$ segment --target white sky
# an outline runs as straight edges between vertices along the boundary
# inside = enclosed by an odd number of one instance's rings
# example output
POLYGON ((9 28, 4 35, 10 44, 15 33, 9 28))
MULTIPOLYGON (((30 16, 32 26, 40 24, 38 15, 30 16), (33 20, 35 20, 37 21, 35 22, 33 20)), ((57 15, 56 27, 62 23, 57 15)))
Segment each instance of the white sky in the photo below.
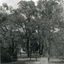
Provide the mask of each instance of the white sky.
MULTIPOLYGON (((0 5, 2 5, 2 3, 7 3, 10 6, 10 5, 13 6, 13 8, 17 8, 17 3, 22 0, 0 0, 0 5)), ((36 4, 38 0, 33 0, 36 4)), ((30 0, 26 0, 26 1, 30 1, 30 0)), ((64 1, 64 0, 63 0, 64 1)), ((64 4, 64 3, 63 4, 64 4)), ((63 6, 64 6, 64 5, 63 6)))
MULTIPOLYGON (((17 8, 17 3, 22 0, 0 0, 0 5, 2 5, 2 3, 7 3, 9 5, 14 6, 12 7, 17 8)), ((32 0, 36 3, 38 0, 32 0)), ((30 0, 25 0, 28 1, 30 0)))

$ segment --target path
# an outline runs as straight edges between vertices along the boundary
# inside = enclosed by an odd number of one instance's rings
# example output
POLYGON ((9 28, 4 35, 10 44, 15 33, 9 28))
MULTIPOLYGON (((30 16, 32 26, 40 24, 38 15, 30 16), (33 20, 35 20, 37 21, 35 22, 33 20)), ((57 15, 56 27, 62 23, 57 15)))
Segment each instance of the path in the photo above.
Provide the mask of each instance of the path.
POLYGON ((20 58, 19 57, 18 61, 7 63, 1 63, 4 64, 48 64, 48 62, 47 58, 38 58, 37 60, 34 58, 33 57, 30 61, 30 58, 25 59, 27 58, 22 59, 20 58))
POLYGON ((46 58, 38 58, 36 61, 36 58, 32 58, 30 61, 30 58, 19 58, 18 61, 7 63, 1 63, 4 64, 64 64, 64 62, 61 62, 57 59, 53 59, 50 61, 54 60, 52 61, 54 62, 48 63, 48 59, 46 58))

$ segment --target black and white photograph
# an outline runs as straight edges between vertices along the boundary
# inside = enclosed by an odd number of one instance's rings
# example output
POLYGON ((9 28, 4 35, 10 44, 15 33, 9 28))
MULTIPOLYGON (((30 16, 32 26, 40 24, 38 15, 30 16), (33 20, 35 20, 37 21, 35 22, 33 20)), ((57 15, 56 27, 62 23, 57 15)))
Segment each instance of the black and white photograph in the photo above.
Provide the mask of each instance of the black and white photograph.
POLYGON ((64 64, 64 0, 0 0, 0 64, 64 64))

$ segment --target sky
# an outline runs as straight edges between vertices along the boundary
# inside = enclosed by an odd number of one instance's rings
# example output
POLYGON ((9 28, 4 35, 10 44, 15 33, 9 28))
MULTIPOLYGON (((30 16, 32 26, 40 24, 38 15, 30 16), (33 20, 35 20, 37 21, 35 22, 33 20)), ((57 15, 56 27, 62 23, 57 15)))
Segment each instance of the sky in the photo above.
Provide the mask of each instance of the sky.
MULTIPOLYGON (((0 0, 0 5, 2 5, 2 3, 7 3, 10 7, 10 5, 14 7, 12 8, 17 8, 18 4, 17 6, 17 3, 22 0, 0 0)), ((38 0, 32 0, 36 3, 38 0)), ((28 1, 30 0, 25 0, 28 1)))
MULTIPOLYGON (((10 4, 13 8, 17 8, 18 7, 17 3, 22 0, 0 0, 0 5, 2 5, 2 3, 7 3, 10 7, 10 4)), ((37 3, 38 0, 32 0, 36 3, 37 3)), ((25 1, 29 1, 31 0, 27 0, 25 1)), ((63 4, 63 6, 64 6, 64 5, 63 4)), ((64 1, 64 0, 63 0, 63 1, 64 1)))

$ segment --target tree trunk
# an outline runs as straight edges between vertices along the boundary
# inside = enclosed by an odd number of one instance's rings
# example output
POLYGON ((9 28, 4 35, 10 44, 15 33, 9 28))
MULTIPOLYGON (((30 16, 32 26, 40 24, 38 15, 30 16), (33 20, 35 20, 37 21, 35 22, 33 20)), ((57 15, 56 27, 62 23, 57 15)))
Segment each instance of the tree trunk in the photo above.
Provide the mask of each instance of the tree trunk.
POLYGON ((43 43, 39 42, 39 54, 42 55, 43 53, 43 43))
POLYGON ((29 38, 27 38, 27 55, 29 58, 29 38))
POLYGON ((39 43, 39 55, 40 53, 40 41, 39 43))
POLYGON ((48 63, 50 60, 50 48, 48 51, 48 63))
POLYGON ((14 41, 12 37, 12 55, 14 55, 14 41))
POLYGON ((48 55, 48 62, 50 62, 50 48, 51 44, 49 40, 49 44, 48 55))

